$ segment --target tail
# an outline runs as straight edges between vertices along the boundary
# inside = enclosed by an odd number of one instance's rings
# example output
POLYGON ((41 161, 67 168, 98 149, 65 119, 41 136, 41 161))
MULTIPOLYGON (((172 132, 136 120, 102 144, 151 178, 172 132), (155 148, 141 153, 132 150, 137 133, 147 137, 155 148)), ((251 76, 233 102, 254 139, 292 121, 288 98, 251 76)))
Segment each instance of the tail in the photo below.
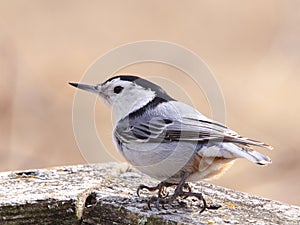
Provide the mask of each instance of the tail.
POLYGON ((265 165, 270 164, 272 163, 271 159, 267 156, 259 152, 255 151, 251 149, 252 150, 246 150, 244 155, 244 159, 245 158, 249 160, 254 163, 258 164, 259 165, 265 165))
POLYGON ((267 156, 261 153, 254 150, 250 147, 245 145, 241 145, 230 143, 226 143, 226 150, 229 150, 233 155, 234 156, 238 158, 245 158, 254 163, 261 165, 265 165, 270 164, 272 163, 271 159, 267 156))

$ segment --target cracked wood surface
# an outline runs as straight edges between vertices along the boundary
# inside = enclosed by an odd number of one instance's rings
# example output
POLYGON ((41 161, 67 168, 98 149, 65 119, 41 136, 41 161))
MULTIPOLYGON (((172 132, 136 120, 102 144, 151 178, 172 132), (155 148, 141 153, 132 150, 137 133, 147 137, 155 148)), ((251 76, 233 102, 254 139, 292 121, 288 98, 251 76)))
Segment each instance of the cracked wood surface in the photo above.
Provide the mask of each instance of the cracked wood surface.
POLYGON ((258 197, 220 187, 203 182, 191 184, 193 191, 202 192, 207 201, 223 205, 219 210, 209 210, 199 214, 199 202, 194 199, 185 199, 166 206, 167 210, 147 210, 147 200, 152 194, 146 191, 141 191, 141 197, 137 197, 136 190, 139 184, 154 186, 159 182, 131 169, 126 164, 114 163, 82 165, 20 171, 0 172, 0 224, 80 224, 84 225, 105 224, 222 224, 300 224, 300 208, 276 201, 258 197))

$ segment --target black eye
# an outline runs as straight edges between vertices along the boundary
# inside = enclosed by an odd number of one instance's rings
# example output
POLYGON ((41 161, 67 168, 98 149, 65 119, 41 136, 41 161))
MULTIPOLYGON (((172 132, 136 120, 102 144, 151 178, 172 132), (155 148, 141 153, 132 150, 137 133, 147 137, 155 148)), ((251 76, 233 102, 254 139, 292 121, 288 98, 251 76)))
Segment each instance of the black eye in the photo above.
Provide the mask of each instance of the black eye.
POLYGON ((119 94, 123 89, 123 87, 121 86, 117 86, 115 87, 114 88, 114 93, 119 94))

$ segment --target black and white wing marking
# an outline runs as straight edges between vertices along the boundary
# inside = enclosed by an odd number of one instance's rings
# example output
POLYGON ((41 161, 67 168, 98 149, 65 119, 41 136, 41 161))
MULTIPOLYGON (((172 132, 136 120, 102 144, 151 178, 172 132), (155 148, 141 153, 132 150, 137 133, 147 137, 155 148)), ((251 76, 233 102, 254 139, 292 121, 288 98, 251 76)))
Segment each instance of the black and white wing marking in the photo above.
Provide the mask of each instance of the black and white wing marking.
POLYGON ((177 141, 186 141, 205 142, 210 141, 218 143, 225 142, 237 144, 248 147, 252 145, 272 149, 272 147, 264 143, 246 138, 239 135, 227 127, 217 122, 210 120, 203 120, 183 117, 179 120, 173 120, 169 118, 160 118, 156 117, 147 122, 140 122, 140 120, 134 120, 125 122, 126 120, 121 123, 116 127, 115 132, 116 137, 124 143, 159 143, 177 141))

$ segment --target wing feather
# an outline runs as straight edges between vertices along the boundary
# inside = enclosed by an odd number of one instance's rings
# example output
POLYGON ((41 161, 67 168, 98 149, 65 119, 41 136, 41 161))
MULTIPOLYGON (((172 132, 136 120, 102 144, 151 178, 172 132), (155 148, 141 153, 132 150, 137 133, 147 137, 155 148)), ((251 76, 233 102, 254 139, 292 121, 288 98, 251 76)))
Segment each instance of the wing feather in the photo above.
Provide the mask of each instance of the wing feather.
POLYGON ((206 141, 223 142, 234 143, 246 146, 250 148, 250 145, 272 149, 272 147, 262 142, 243 137, 239 135, 224 125, 208 119, 207 120, 184 117, 183 118, 174 120, 167 118, 154 118, 147 122, 143 123, 138 120, 129 121, 130 126, 117 126, 115 130, 115 135, 123 141, 128 143, 137 142, 155 142, 182 141, 195 141, 199 142, 206 141))

